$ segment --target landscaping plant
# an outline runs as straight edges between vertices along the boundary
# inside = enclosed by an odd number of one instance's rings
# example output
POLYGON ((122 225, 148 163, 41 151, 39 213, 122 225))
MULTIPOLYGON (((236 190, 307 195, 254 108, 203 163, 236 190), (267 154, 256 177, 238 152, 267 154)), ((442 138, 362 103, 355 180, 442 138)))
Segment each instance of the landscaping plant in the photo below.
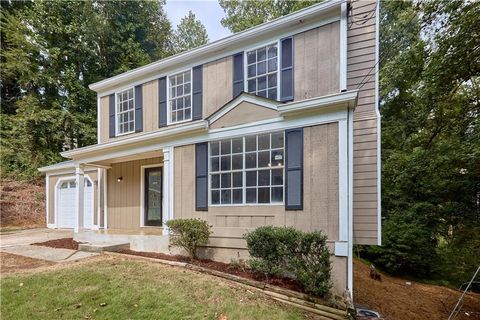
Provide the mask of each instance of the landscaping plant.
POLYGON ((266 226, 258 228, 244 236, 246 240, 249 253, 251 257, 250 261, 250 265, 253 271, 263 274, 267 278, 274 275, 281 276, 289 275, 294 277, 299 283, 308 293, 319 296, 323 296, 328 293, 331 286, 330 276, 331 272, 329 253, 326 243, 327 237, 321 231, 307 232, 303 232, 292 227, 281 227, 266 226))
POLYGON ((192 259, 197 259, 197 248, 200 246, 205 246, 208 242, 209 237, 211 233, 211 226, 206 221, 199 219, 175 219, 167 222, 166 225, 171 230, 170 239, 171 246, 172 245, 180 247, 184 249, 192 259))

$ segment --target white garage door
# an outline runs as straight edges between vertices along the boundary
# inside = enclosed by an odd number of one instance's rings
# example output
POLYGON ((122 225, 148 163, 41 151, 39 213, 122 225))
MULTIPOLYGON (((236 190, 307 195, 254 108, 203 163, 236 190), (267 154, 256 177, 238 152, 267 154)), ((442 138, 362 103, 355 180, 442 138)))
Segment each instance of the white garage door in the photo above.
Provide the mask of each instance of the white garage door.
MULTIPOLYGON (((58 228, 74 228, 75 224, 76 193, 76 185, 75 181, 67 181, 60 184, 58 191, 58 228)), ((91 228, 93 224, 93 188, 91 183, 87 178, 85 180, 84 211, 84 228, 91 228)))

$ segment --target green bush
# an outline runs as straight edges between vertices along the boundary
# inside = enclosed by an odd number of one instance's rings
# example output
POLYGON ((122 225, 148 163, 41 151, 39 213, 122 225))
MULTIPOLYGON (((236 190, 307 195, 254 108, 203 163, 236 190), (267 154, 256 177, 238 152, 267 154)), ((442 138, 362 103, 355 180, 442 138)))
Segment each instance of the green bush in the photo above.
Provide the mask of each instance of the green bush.
POLYGON ((257 272, 261 273, 267 277, 274 275, 293 275, 304 288, 309 293, 320 296, 324 296, 329 290, 331 286, 330 274, 331 276, 330 254, 326 244, 327 237, 320 231, 310 232, 303 232, 290 227, 278 227, 267 226, 258 228, 244 236, 246 240, 249 253, 251 257, 249 262, 252 269, 257 272))
POLYGON ((197 259, 197 248, 200 246, 205 246, 208 242, 209 237, 211 233, 211 226, 206 221, 199 219, 175 219, 167 222, 166 225, 171 230, 170 238, 170 242, 172 245, 180 247, 186 250, 190 257, 193 259, 197 259))

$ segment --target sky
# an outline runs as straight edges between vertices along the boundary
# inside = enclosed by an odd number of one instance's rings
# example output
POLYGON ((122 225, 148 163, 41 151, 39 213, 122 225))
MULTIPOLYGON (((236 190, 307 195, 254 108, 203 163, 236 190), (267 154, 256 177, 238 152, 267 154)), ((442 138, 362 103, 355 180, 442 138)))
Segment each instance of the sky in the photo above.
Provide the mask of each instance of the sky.
POLYGON ((190 9, 195 14, 196 18, 200 20, 206 28, 210 41, 211 42, 227 36, 231 34, 229 30, 221 25, 220 20, 226 15, 216 0, 166 0, 166 10, 168 18, 172 22, 172 26, 175 28, 182 18, 187 15, 190 9))

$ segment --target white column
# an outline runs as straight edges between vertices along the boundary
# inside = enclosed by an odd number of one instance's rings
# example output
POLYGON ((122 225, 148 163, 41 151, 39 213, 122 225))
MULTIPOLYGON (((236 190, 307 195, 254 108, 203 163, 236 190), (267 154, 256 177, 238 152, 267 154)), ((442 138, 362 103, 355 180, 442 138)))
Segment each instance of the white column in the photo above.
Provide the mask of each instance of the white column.
POLYGON ((167 221, 173 219, 173 203, 174 199, 173 186, 173 147, 167 147, 163 149, 163 158, 164 156, 163 165, 163 202, 162 209, 163 207, 162 218, 162 222, 164 236, 169 234, 169 230, 166 224, 167 221))
POLYGON ((84 174, 83 165, 77 164, 75 169, 76 185, 76 200, 75 219, 75 223, 74 232, 79 232, 83 228, 84 212, 84 174))
POLYGON ((341 5, 341 9, 340 32, 340 62, 339 67, 340 65, 340 91, 347 90, 347 29, 347 22, 348 24, 347 17, 347 3, 345 0, 341 5))
POLYGON ((106 229, 108 228, 107 222, 108 220, 108 199, 107 194, 108 196, 107 188, 108 182, 107 171, 108 173, 107 169, 101 169, 103 173, 103 182, 104 186, 103 191, 103 197, 104 203, 103 201, 104 207, 104 215, 103 217, 104 221, 103 228, 106 229))

